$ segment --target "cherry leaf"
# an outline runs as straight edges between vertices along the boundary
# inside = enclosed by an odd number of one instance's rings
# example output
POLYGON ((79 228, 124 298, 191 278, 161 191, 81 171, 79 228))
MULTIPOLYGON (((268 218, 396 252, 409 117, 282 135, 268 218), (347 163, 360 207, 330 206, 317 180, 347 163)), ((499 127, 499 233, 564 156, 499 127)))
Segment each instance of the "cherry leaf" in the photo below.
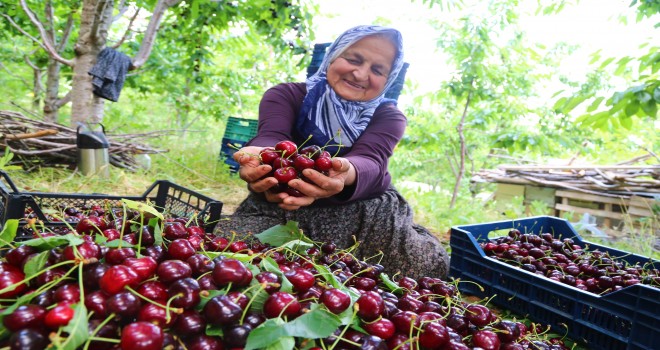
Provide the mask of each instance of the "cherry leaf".
POLYGON ((69 334, 65 341, 57 349, 68 350, 74 350, 76 349, 86 342, 89 337, 88 320, 87 310, 83 303, 77 303, 73 308, 75 312, 73 317, 67 325, 62 328, 63 331, 69 334))
POLYGON ((140 212, 145 212, 149 213, 162 220, 164 220, 163 214, 158 211, 158 210, 151 206, 146 203, 130 200, 131 199, 122 198, 121 202, 122 201, 127 208, 136 210, 140 212))
POLYGON ((16 236, 18 228, 18 219, 10 219, 5 222, 3 228, 1 233, 0 231, 0 247, 3 247, 12 243, 16 236))
POLYGON ((312 304, 309 311, 290 322, 286 323, 283 328, 288 336, 298 337, 310 339, 318 339, 327 337, 333 334, 334 331, 338 329, 342 322, 340 320, 337 316, 322 308, 321 309, 319 304, 312 304))
POLYGON ((42 250, 51 249, 63 245, 76 246, 85 243, 81 236, 70 234, 55 236, 41 237, 25 241, 20 244, 34 247, 38 250, 42 250))
POLYGON ((286 332, 282 326, 285 324, 284 320, 280 318, 274 318, 267 320, 256 328, 252 330, 248 336, 244 350, 263 349, 275 343, 286 336, 286 332))
POLYGON ((267 258, 262 259, 261 263, 260 263, 263 270, 277 274, 279 276, 281 285, 280 287, 280 291, 287 292, 292 292, 294 286, 290 282, 284 275, 282 271, 276 261, 270 257, 265 257, 267 258))
POLYGON ((46 265, 50 251, 46 250, 34 256, 28 258, 26 262, 24 267, 24 271, 26 278, 32 277, 42 271, 46 265))
POLYGON ((255 235, 261 242, 275 246, 281 246, 291 241, 300 240, 310 243, 314 242, 305 236, 298 226, 298 222, 293 221, 289 221, 284 225, 277 225, 266 230, 261 233, 255 235))

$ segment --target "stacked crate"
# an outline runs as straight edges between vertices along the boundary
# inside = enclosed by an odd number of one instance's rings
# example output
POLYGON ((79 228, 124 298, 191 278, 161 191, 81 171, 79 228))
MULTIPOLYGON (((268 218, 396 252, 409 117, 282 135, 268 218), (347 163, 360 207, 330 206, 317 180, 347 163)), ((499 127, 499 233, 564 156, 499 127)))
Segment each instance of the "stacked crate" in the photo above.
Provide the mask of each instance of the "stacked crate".
POLYGON ((243 118, 229 117, 227 123, 221 146, 220 157, 229 166, 231 171, 233 172, 237 171, 239 165, 233 158, 234 153, 243 146, 257 134, 258 121, 255 119, 247 119, 243 118))

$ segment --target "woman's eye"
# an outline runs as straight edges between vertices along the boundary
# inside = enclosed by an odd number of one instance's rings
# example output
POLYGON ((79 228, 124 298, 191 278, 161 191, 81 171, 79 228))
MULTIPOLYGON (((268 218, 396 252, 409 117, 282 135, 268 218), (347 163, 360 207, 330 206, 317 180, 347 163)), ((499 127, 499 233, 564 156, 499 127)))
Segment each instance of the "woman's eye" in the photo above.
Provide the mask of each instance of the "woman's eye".
POLYGON ((352 64, 356 64, 356 65, 360 63, 358 60, 351 58, 345 58, 346 61, 352 64))

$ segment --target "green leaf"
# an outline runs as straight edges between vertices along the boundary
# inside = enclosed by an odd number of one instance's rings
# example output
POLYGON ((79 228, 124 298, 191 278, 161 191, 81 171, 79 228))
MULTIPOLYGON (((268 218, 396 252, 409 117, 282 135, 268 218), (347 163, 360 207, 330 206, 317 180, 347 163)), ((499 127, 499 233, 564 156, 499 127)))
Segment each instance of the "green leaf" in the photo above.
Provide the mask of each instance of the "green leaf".
POLYGON ((24 267, 24 271, 26 278, 31 277, 42 271, 46 264, 47 263, 50 252, 48 249, 28 259, 24 267))
POLYGON ((29 240, 22 242, 22 245, 26 245, 34 247, 38 250, 45 250, 64 245, 72 246, 76 246, 85 242, 82 237, 70 233, 65 235, 55 236, 42 237, 29 240))
POLYGON ((74 350, 87 341, 89 335, 87 310, 83 303, 78 303, 73 307, 75 312, 74 316, 68 324, 61 329, 69 335, 66 340, 57 348, 64 350, 74 350))
POLYGON ((157 246, 161 246, 163 243, 162 233, 163 229, 161 224, 160 226, 161 221, 156 218, 153 218, 149 220, 148 225, 154 228, 154 245, 157 246))
POLYGON ((285 322, 282 318, 274 318, 267 320, 256 328, 251 331, 248 337, 244 350, 261 349, 265 348, 270 345, 275 343, 280 339, 286 336, 286 332, 283 326, 285 322))
POLYGON ((268 229, 261 233, 255 235, 261 242, 275 246, 281 246, 291 241, 298 240, 302 240, 306 242, 313 243, 309 238, 305 237, 295 221, 289 221, 284 225, 278 225, 268 229))
POLYGON ((640 106, 639 102, 635 100, 626 105, 625 110, 624 108, 624 113, 626 117, 630 117, 634 115, 638 111, 640 106))
POLYGON ((605 98, 601 96, 601 97, 596 98, 592 103, 587 109, 586 111, 588 112, 592 112, 596 110, 602 102, 604 99, 605 98))
POLYGON ((312 304, 309 312, 308 312, 285 324, 283 328, 285 329, 286 335, 296 337, 311 339, 318 339, 330 336, 341 324, 341 322, 337 316, 322 308, 317 304, 312 304))
POLYGON ((272 272, 278 275, 280 280, 281 285, 280 290, 284 292, 292 292, 294 286, 290 282, 284 275, 278 264, 271 257, 267 257, 261 260, 261 264, 262 268, 266 271, 272 272))
POLYGON ((294 349, 295 345, 295 339, 292 337, 284 337, 280 339, 275 343, 270 345, 265 349, 268 350, 290 350, 294 349))
POLYGON ((312 243, 309 243, 302 240, 293 240, 288 242, 281 245, 281 247, 287 248, 290 249, 295 252, 300 253, 305 253, 307 249, 308 249, 314 246, 312 243))
POLYGON ((600 69, 604 69, 607 66, 612 62, 613 62, 615 58, 614 57, 610 57, 603 61, 600 66, 600 69))
POLYGON ((0 247, 3 247, 12 243, 16 236, 18 228, 18 219, 10 219, 5 222, 3 228, 1 233, 0 231, 0 247))
POLYGON ((656 103, 660 103, 660 85, 653 90, 653 97, 656 102, 656 103))
POLYGON ((131 199, 122 198, 121 200, 127 208, 139 211, 140 212, 145 212, 149 213, 162 220, 164 220, 163 214, 153 207, 147 204, 147 203, 130 200, 131 199))
POLYGON ((380 279, 389 290, 393 293, 398 294, 402 294, 404 290, 400 287, 394 282, 393 282, 387 274, 381 273, 380 275, 380 279))
POLYGON ((632 118, 621 115, 619 118, 619 121, 622 127, 623 126, 625 129, 630 130, 631 130, 633 124, 632 122, 632 118))
POLYGON ((651 100, 646 103, 641 104, 641 107, 644 112, 650 117, 654 119, 657 118, 657 105, 655 101, 651 100))

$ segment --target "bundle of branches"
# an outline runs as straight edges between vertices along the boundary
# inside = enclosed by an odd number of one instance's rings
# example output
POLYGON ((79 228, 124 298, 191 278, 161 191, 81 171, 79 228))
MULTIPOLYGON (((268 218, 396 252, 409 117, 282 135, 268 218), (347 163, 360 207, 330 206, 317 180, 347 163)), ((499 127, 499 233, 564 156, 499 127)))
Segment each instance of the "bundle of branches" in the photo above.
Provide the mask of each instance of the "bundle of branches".
MULTIPOLYGON (((0 151, 6 152, 8 150, 16 156, 12 164, 20 164, 28 171, 40 166, 65 166, 73 169, 77 165, 78 155, 76 130, 62 125, 28 118, 17 112, 0 110, 0 151)), ((138 134, 107 135, 109 146, 108 150, 110 163, 114 166, 134 171, 140 167, 134 155, 141 154, 153 154, 167 151, 154 149, 146 145, 134 142, 137 140, 162 136, 166 132, 162 131, 157 132, 138 134)))
POLYGON ((529 185, 567 189, 582 192, 615 197, 627 196, 637 193, 660 194, 660 165, 629 165, 630 161, 611 166, 575 165, 554 166, 550 165, 500 165, 497 169, 489 170, 482 170, 475 173, 472 178, 472 182, 487 182, 529 185))

